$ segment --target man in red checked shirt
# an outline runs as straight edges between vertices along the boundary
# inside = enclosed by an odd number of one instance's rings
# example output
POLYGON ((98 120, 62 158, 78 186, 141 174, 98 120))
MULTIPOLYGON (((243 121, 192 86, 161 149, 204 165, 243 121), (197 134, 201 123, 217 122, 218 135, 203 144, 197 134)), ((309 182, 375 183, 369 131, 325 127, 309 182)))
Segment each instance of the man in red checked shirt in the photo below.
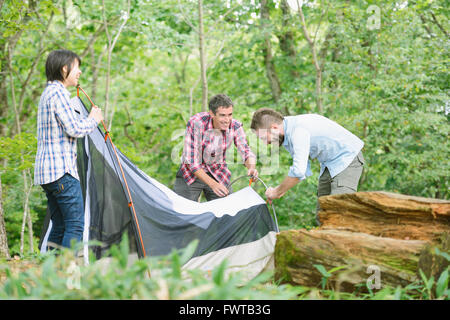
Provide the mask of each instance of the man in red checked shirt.
POLYGON ((187 124, 181 166, 176 176, 174 190, 177 194, 197 202, 202 191, 208 201, 229 195, 228 186, 230 182, 231 173, 226 164, 226 150, 234 143, 248 170, 248 176, 256 178, 258 173, 255 167, 256 158, 249 148, 243 128, 240 122, 232 118, 233 110, 233 103, 229 97, 224 94, 218 94, 209 101, 209 112, 201 112, 191 117, 187 124))

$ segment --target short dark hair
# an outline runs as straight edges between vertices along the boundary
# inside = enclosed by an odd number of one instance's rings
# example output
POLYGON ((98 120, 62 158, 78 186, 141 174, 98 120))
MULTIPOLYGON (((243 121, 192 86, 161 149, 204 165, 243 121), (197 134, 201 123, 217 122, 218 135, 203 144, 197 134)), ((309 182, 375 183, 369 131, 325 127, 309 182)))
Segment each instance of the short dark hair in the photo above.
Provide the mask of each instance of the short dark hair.
POLYGON ((68 50, 61 49, 59 50, 55 50, 50 53, 47 58, 45 68, 46 73, 47 81, 53 81, 55 80, 64 81, 66 77, 70 74, 74 61, 78 60, 80 66, 81 64, 81 60, 79 56, 73 52, 68 50), (67 66, 67 73, 65 78, 62 70, 64 66, 67 66))
POLYGON ((261 108, 254 112, 251 124, 251 129, 253 130, 264 129, 269 129, 272 124, 274 123, 278 124, 282 123, 284 118, 282 114, 272 109, 268 108, 261 108))
POLYGON ((218 94, 216 95, 210 99, 209 104, 209 110, 216 114, 218 108, 221 107, 228 107, 233 106, 233 102, 232 101, 227 95, 223 94, 218 94))

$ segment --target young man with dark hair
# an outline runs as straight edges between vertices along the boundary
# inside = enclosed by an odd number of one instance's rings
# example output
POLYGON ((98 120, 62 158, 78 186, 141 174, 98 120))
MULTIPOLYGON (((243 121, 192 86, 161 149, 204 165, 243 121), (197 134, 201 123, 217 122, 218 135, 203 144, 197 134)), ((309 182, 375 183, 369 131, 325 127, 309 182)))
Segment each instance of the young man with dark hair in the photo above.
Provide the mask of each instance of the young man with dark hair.
POLYGON ((76 139, 84 136, 95 130, 102 118, 101 110, 94 106, 87 118, 79 116, 70 104, 70 94, 67 88, 78 85, 78 80, 81 74, 80 65, 82 60, 74 53, 67 50, 57 50, 50 53, 46 62, 46 68, 47 84, 41 96, 38 109, 37 122, 37 150, 35 162, 34 183, 41 186, 46 194, 51 215, 52 227, 48 240, 48 248, 65 247, 70 247, 72 239, 78 242, 82 239, 84 224, 84 207, 82 193, 77 170, 76 160, 77 152, 76 139))
POLYGON ((231 173, 226 164, 226 150, 234 143, 248 170, 247 174, 252 177, 257 177, 258 173, 255 167, 256 163, 256 158, 249 148, 243 128, 241 123, 233 119, 233 103, 229 97, 224 94, 218 94, 209 101, 209 112, 201 112, 191 117, 188 122, 186 128, 185 140, 182 158, 182 163, 176 177, 174 190, 177 194, 197 202, 202 191, 208 201, 229 195, 228 186, 230 182, 231 173))
POLYGON ((316 114, 308 114, 285 117, 276 111, 268 108, 261 108, 254 113, 252 121, 251 128, 261 140, 267 144, 276 143, 285 147, 293 158, 293 163, 289 170, 288 175, 278 187, 267 189, 266 196, 270 202, 274 199, 280 198, 300 181, 311 175, 309 159, 318 159, 321 168, 318 189, 318 196, 356 192, 360 177, 363 170, 364 159, 361 151, 364 145, 363 141, 349 131, 330 119, 316 114))

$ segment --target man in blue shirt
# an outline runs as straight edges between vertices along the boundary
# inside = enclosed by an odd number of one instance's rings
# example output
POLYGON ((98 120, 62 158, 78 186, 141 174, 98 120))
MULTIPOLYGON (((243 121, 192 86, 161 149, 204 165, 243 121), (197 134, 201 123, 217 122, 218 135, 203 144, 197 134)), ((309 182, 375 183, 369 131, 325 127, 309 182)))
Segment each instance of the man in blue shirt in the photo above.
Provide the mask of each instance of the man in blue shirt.
POLYGON ((293 158, 293 163, 289 170, 288 175, 279 186, 267 189, 265 194, 270 203, 274 199, 280 198, 300 181, 311 175, 310 166, 310 159, 318 159, 320 166, 320 175, 318 189, 318 196, 356 192, 360 177, 363 170, 364 159, 361 151, 364 145, 363 141, 349 131, 330 119, 316 114, 308 114, 284 117, 276 111, 268 108, 261 108, 255 112, 252 121, 251 127, 259 138, 267 144, 278 143, 286 148, 293 158))

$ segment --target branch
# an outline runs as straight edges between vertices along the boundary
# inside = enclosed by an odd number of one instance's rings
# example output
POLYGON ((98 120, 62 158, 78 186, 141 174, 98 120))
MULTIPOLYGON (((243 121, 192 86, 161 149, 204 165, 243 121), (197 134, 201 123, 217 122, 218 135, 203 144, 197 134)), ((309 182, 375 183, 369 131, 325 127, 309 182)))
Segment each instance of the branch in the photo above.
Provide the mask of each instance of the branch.
POLYGON ((182 15, 183 20, 196 32, 198 33, 198 31, 197 29, 188 18, 183 9, 182 8, 180 0, 178 0, 178 4, 180 11, 182 15))
POLYGON ((321 14, 318 25, 317 26, 314 36, 314 43, 316 42, 318 30, 319 30, 322 20, 323 17, 327 15, 329 7, 329 1, 328 3, 324 14, 321 14))
POLYGON ((43 42, 49 30, 54 16, 53 11, 48 21, 46 28, 42 34, 41 33, 38 52, 33 62, 29 71, 26 79, 23 83, 21 87, 22 90, 19 99, 19 104, 18 111, 20 115, 21 113, 23 108, 23 104, 25 96, 26 89, 39 61, 45 50, 43 50, 43 42))
POLYGON ((425 29, 430 37, 431 38, 435 37, 434 36, 430 28, 427 26, 425 17, 421 14, 419 14, 419 16, 422 22, 425 29))
POLYGON ((431 15, 433 19, 434 22, 445 35, 446 37, 450 37, 449 36, 447 32, 443 27, 438 21, 436 17, 432 11, 431 10, 431 15))
POLYGON ((102 0, 102 12, 103 22, 107 38, 109 46, 111 43, 111 37, 109 33, 109 29, 108 28, 106 15, 105 10, 105 5, 104 0, 102 0))
POLYGON ((100 34, 105 30, 105 26, 106 25, 102 24, 91 37, 89 40, 87 45, 83 52, 81 53, 80 58, 83 59, 88 53, 90 49, 97 39, 100 34))

